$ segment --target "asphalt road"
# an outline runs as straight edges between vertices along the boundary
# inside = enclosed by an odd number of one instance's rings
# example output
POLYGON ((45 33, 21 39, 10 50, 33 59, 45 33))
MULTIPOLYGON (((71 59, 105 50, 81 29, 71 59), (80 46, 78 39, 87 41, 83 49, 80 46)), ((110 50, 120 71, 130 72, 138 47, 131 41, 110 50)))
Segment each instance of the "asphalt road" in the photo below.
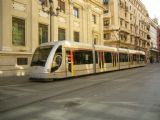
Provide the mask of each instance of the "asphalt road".
POLYGON ((160 120, 160 64, 152 64, 145 67, 138 68, 95 75, 90 76, 86 76, 78 78, 68 79, 51 82, 32 82, 27 79, 27 77, 19 78, 0 78, 0 120, 160 120))

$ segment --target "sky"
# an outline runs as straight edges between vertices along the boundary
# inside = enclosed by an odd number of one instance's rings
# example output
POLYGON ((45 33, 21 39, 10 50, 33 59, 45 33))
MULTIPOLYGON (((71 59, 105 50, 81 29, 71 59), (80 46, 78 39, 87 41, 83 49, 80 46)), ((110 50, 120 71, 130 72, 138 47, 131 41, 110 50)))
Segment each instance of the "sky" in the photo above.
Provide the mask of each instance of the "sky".
POLYGON ((151 18, 155 18, 155 17, 159 19, 159 26, 160 24, 160 0, 141 0, 142 4, 143 2, 144 4, 145 5, 150 17, 151 18))

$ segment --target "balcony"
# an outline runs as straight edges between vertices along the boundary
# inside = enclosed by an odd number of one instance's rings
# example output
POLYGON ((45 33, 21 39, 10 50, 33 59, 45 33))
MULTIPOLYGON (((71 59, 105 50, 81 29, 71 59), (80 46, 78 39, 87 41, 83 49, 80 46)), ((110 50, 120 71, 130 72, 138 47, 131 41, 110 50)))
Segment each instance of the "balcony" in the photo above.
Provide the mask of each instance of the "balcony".
POLYGON ((105 18, 110 18, 111 16, 111 12, 108 11, 107 13, 107 10, 105 10, 103 16, 105 18))
POLYGON ((109 31, 113 30, 112 26, 104 26, 104 31, 109 31))
POLYGON ((125 33, 130 34, 131 33, 130 29, 125 27, 121 27, 120 30, 125 33))

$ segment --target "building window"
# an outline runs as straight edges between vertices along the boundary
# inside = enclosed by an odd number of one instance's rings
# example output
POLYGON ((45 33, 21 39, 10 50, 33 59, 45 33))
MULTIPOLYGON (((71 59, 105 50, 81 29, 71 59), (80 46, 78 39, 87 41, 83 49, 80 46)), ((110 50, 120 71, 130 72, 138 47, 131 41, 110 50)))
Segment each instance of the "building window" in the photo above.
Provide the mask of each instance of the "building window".
POLYGON ((143 47, 147 46, 146 45, 144 41, 143 43, 143 47))
POLYGON ((104 20, 104 26, 109 26, 110 22, 109 19, 105 19, 107 20, 104 20))
POLYGON ((25 46, 25 20, 17 18, 14 18, 13 16, 12 21, 12 44, 15 45, 25 46))
POLYGON ((109 40, 111 36, 110 37, 110 33, 105 33, 104 35, 104 39, 107 40, 109 40))
POLYGON ((39 25, 39 44, 43 43, 48 42, 48 25, 40 24, 39 25))
POLYGON ((74 40, 75 42, 79 42, 79 32, 74 32, 74 40))
POLYGON ((120 7, 123 8, 124 8, 124 3, 120 0, 120 7))
POLYGON ((120 33, 120 40, 127 40, 127 35, 122 33, 121 35, 120 33))
POLYGON ((99 36, 97 34, 93 33, 93 39, 92 43, 95 44, 97 44, 99 39, 99 36))
POLYGON ((40 4, 45 6, 46 8, 47 6, 47 0, 39 0, 40 4))
POLYGON ((129 9, 127 5, 125 5, 125 10, 127 13, 129 9))
POLYGON ((124 38, 125 42, 127 39, 127 35, 125 33, 124 38))
POLYGON ((96 15, 92 15, 92 20, 95 25, 96 23, 96 15))
POLYGON ((132 43, 133 39, 131 35, 130 39, 130 43, 132 43))
POLYGON ((77 18, 79 18, 79 9, 75 7, 73 7, 73 15, 77 18))
POLYGON ((106 5, 108 4, 109 0, 102 0, 103 4, 106 5))
POLYGON ((94 42, 93 40, 94 45, 97 44, 97 38, 94 38, 94 42))
POLYGON ((132 14, 130 14, 130 20, 132 20, 132 14))
POLYGON ((120 25, 123 26, 123 19, 120 19, 120 25))
POLYGON ((65 4, 64 0, 58 0, 58 6, 59 6, 61 11, 64 13, 65 13, 65 4))
POLYGON ((129 23, 125 22, 125 27, 128 28, 128 24, 129 23))
POLYGON ((104 10, 103 14, 104 13, 105 14, 109 13, 109 10, 104 10))
POLYGON ((28 58, 17 58, 17 65, 27 65, 28 63, 28 58))
POLYGON ((125 12, 125 17, 127 17, 127 12, 125 12))
POLYGON ((65 40, 65 29, 59 28, 58 29, 58 40, 60 41, 65 40))

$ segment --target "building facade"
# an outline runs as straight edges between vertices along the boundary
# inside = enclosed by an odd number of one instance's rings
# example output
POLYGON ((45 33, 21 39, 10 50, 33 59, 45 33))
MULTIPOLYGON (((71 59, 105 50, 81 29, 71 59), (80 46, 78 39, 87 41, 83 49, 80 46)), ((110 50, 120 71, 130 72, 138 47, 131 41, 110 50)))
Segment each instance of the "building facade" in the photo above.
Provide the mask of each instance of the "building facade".
POLYGON ((158 26, 157 33, 157 40, 159 53, 158 58, 159 63, 160 61, 160 26, 158 26))
POLYGON ((27 74, 32 54, 37 46, 42 43, 55 41, 62 40, 68 40, 92 44, 103 44, 103 12, 104 8, 101 0, 53 0, 51 4, 48 0, 0 0, 0 77, 3 76, 15 75, 20 76, 27 74), (48 11, 51 5, 55 13, 57 8, 60 8, 61 10, 60 14, 51 16, 46 12, 43 11, 48 11), (41 3, 44 2, 43 10, 41 3))
POLYGON ((131 49, 142 50, 146 52, 148 54, 147 52, 149 48, 149 38, 150 40, 149 31, 149 20, 148 13, 145 7, 141 1, 139 0, 104 0, 104 5, 105 9, 104 14, 104 44, 107 45, 118 47, 127 48, 131 49))
POLYGON ((160 51, 160 26, 158 26, 157 33, 157 40, 158 48, 160 51))
POLYGON ((158 22, 156 19, 150 19, 150 30, 149 31, 151 39, 150 40, 150 58, 151 62, 157 62, 158 60, 158 56, 159 52, 158 47, 157 36, 158 22))

